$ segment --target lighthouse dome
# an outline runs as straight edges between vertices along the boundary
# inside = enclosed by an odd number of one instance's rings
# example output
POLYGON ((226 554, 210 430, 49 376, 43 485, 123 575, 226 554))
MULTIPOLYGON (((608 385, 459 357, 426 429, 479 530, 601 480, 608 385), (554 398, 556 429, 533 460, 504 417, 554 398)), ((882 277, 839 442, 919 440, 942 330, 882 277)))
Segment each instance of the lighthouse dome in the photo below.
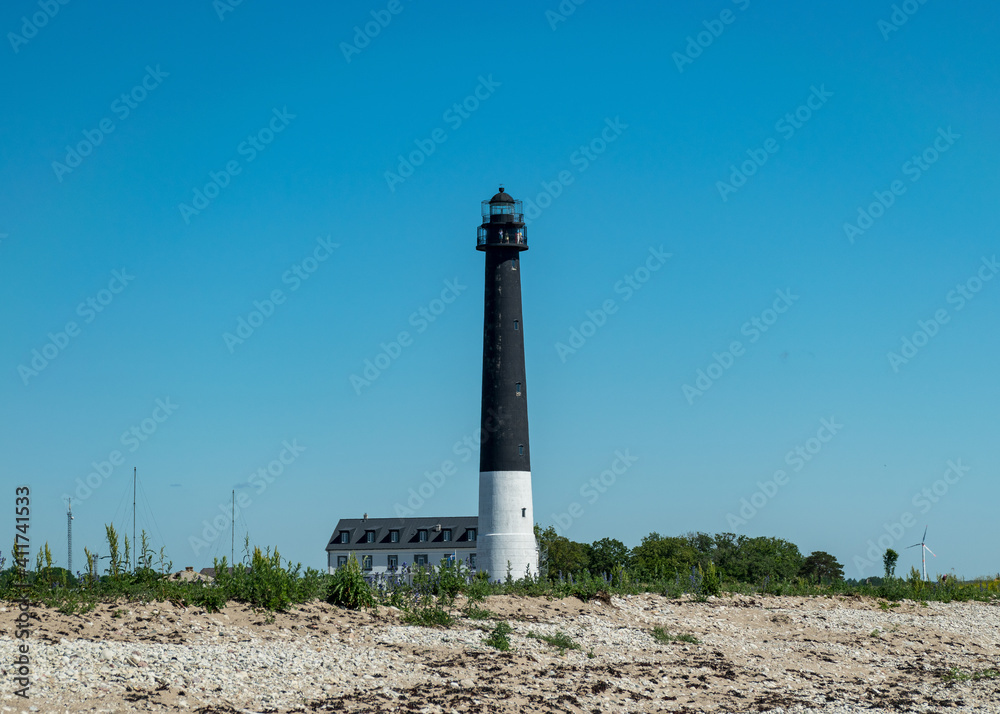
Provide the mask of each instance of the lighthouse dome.
POLYGON ((492 197, 489 202, 490 204, 507 203, 512 204, 516 201, 512 197, 505 192, 503 186, 499 186, 499 192, 492 197))

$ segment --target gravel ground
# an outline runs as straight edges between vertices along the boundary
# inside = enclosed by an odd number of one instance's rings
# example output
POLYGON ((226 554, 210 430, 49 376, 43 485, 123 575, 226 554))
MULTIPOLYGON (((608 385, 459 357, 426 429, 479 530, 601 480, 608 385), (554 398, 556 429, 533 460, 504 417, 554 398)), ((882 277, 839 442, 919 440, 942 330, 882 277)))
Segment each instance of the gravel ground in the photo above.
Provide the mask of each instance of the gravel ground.
POLYGON ((482 642, 496 622, 462 619, 450 630, 403 626, 396 610, 382 607, 377 614, 348 612, 316 602, 272 618, 236 604, 212 614, 162 603, 105 605, 86 615, 67 616, 51 610, 34 610, 29 700, 14 695, 12 666, 18 641, 11 639, 15 608, 0 607, 0 668, 4 679, 0 700, 1 712, 196 712, 203 713, 323 711, 364 712, 869 712, 1000 712, 1000 679, 988 675, 1000 667, 1000 604, 906 602, 885 612, 875 601, 858 598, 724 597, 700 603, 643 595, 590 601, 492 597, 484 605, 513 626, 511 652, 498 652, 482 642), (567 633, 581 648, 562 652, 529 635, 567 633), (659 643, 650 635, 653 627, 696 637, 699 643, 659 643), (982 676, 949 680, 947 672, 982 676))

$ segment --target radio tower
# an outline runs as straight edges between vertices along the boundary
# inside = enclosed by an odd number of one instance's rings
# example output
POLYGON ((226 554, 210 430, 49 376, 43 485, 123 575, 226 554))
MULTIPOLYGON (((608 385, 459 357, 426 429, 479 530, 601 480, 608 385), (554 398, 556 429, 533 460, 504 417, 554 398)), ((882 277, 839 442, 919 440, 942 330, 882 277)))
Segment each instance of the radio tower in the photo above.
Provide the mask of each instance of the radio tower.
POLYGON ((67 522, 67 568, 72 575, 72 527, 73 517, 71 509, 71 497, 68 501, 67 522))
POLYGON ((478 230, 477 249, 485 253, 485 288, 481 420, 482 436, 479 488, 479 537, 477 569, 488 573, 491 580, 501 580, 509 573, 514 579, 538 573, 537 543, 534 535, 525 367, 519 257, 527 248, 527 229, 523 221, 522 203, 504 192, 503 186, 489 201, 482 201, 482 223, 478 230))

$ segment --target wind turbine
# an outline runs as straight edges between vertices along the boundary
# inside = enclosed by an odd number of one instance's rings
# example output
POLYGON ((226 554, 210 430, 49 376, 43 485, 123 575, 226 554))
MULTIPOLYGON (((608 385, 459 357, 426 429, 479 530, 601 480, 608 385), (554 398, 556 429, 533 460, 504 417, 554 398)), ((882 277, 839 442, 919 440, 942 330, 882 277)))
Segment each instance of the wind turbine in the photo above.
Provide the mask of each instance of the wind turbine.
POLYGON ((925 531, 923 536, 921 542, 907 547, 909 548, 916 547, 921 547, 921 554, 923 574, 923 580, 927 580, 925 556, 925 551, 930 553, 932 556, 937 557, 925 544, 927 530, 927 526, 925 526, 925 531))

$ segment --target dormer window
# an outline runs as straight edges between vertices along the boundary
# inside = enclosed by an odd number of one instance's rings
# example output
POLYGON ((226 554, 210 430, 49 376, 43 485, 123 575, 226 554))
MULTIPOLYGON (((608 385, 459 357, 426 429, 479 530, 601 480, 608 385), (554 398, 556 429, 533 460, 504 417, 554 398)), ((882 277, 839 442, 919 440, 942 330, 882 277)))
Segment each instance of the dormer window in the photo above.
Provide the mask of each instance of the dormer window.
POLYGON ((467 529, 467 537, 469 541, 475 541, 477 537, 477 534, 476 529, 467 529))
POLYGON ((448 542, 452 540, 452 529, 444 529, 442 532, 442 537, 443 541, 448 542))
POLYGON ((339 536, 339 543, 344 544, 349 543, 349 531, 343 530, 345 531, 340 531, 339 536))
POLYGON ((425 529, 419 529, 418 532, 418 542, 426 542, 428 539, 428 531, 425 529))
POLYGON ((399 530, 390 530, 390 543, 399 543, 399 530))
POLYGON ((365 540, 366 543, 375 543, 375 532, 371 530, 366 531, 365 540))

